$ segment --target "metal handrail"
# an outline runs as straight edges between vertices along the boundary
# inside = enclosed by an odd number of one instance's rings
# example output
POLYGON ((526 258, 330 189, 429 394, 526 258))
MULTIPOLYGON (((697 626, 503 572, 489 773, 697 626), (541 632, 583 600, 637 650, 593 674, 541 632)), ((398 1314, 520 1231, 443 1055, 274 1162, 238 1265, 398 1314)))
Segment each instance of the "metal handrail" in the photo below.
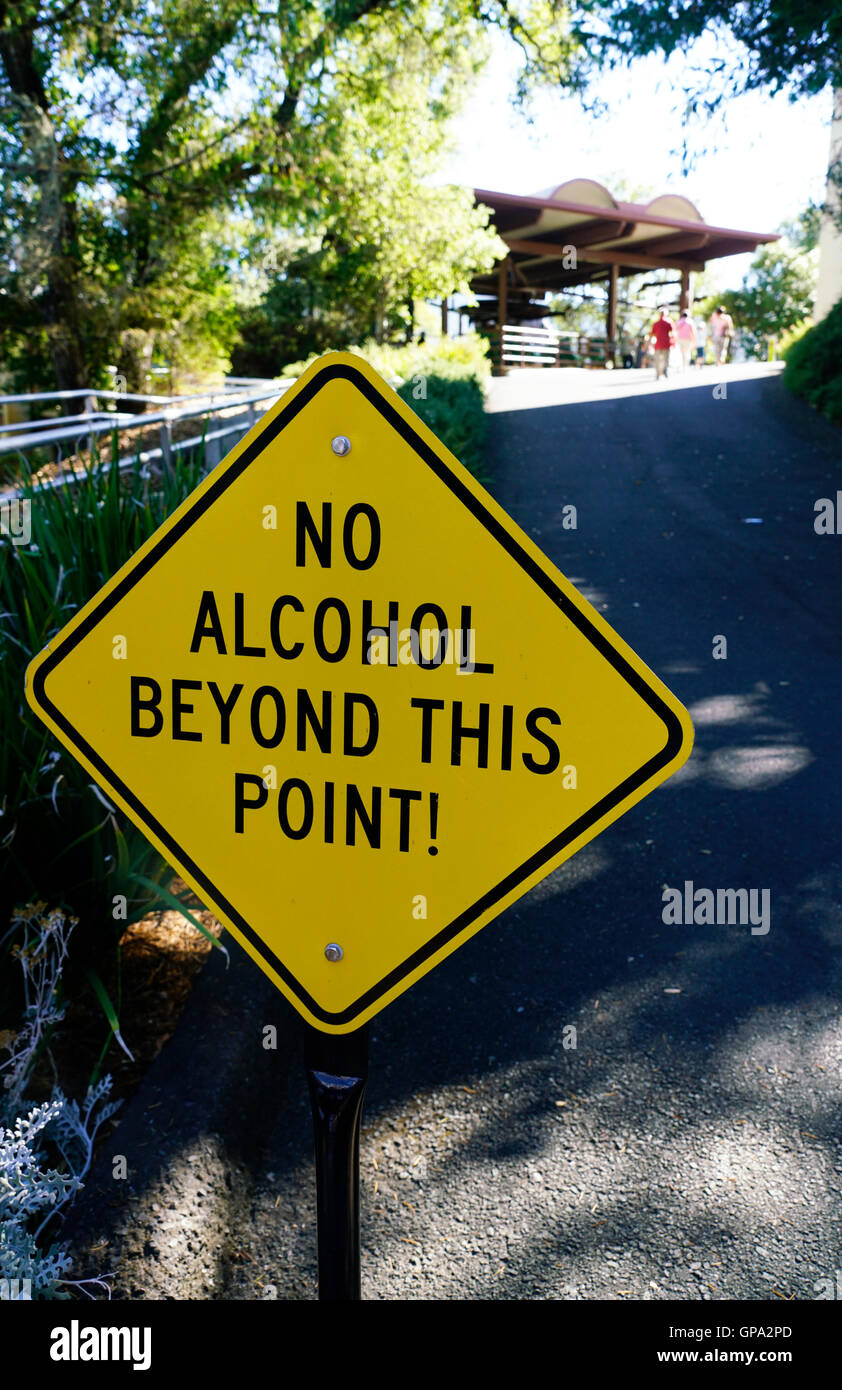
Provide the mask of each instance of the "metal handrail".
MULTIPOLYGON (((230 392, 199 393, 183 397, 142 397, 151 402, 168 406, 161 411, 129 415, 118 413, 93 412, 69 418, 77 422, 72 426, 49 429, 50 422, 20 422, 16 428, 20 431, 27 426, 27 432, 20 432, 11 439, 0 439, 0 455, 23 452, 27 448, 59 445, 71 441, 75 442, 95 436, 159 424, 171 427, 180 421, 253 406, 262 402, 277 399, 293 384, 290 380, 274 384, 271 389, 232 396, 230 392), (206 403, 186 410, 178 408, 183 401, 201 400, 206 403)), ((90 396, 105 394, 121 399, 126 399, 125 393, 74 392, 70 393, 43 393, 48 396, 79 394, 90 396)), ((31 400, 39 397, 0 397, 0 404, 18 399, 31 400)))
MULTIPOLYGON (((0 426, 0 433, 20 432, 25 426, 28 430, 49 429, 66 423, 93 420, 108 420, 112 425, 117 421, 124 421, 134 417, 125 412, 101 411, 94 411, 80 414, 45 418, 40 420, 24 420, 0 426)), ((4 398, 0 397, 0 407, 4 398)))
MULTIPOLYGON (((219 388, 180 395, 147 394, 138 392, 130 392, 107 388, 75 388, 58 391, 4 395, 0 395, 0 405, 11 403, 29 403, 35 401, 54 401, 81 398, 100 399, 133 400, 155 403, 185 402, 190 400, 224 398, 231 391, 224 385, 219 388)), ((229 378, 232 384, 267 384, 266 379, 229 378)))

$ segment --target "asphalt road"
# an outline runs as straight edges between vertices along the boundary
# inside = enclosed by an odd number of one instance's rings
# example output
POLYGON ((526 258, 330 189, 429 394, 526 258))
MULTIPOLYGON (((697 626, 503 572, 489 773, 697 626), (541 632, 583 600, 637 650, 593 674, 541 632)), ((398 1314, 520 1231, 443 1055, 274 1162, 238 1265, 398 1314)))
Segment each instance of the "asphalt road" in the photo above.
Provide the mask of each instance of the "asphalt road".
MULTIPOLYGON (((842 744, 840 740, 842 536, 816 536, 813 503, 842 489, 842 436, 788 396, 774 370, 733 367, 655 386, 642 374, 519 373, 494 384, 490 462, 495 496, 691 710, 696 746, 685 768, 375 1020, 362 1156, 363 1296, 369 1299, 815 1299, 842 1268, 842 1133, 839 1122, 842 1045, 842 744), (664 925, 661 890, 688 880, 698 887, 768 889, 771 917, 766 935, 735 925, 664 925), (577 507, 577 530, 562 529, 562 507, 577 507), (720 636, 727 638, 727 660, 712 656, 720 636)), ((308 1299, 315 1296, 315 1223, 309 1116, 292 1015, 235 945, 227 975, 216 954, 190 1001, 182 1026, 154 1066, 101 1161, 75 1228, 80 1272, 117 1269, 115 1292, 137 1298, 308 1299), (131 1182, 111 1182, 111 1151, 128 1153, 131 1182), (261 1050, 262 1027, 273 1020, 281 1027, 278 1052, 261 1050)))

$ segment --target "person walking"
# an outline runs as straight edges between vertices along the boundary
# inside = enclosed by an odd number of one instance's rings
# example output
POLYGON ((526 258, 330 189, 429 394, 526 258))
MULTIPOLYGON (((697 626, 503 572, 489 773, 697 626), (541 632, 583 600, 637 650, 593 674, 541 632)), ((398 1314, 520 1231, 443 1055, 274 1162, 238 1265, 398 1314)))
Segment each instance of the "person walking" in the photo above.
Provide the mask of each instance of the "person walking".
POLYGON ((720 305, 711 316, 710 321, 713 339, 714 355, 717 365, 723 365, 727 362, 731 341, 734 335, 734 324, 724 305, 720 305))
POLYGON ((707 338, 707 326, 701 314, 695 322, 696 338, 696 366, 703 366, 705 363, 705 357, 707 338))
POLYGON ((667 317, 663 308, 660 308, 658 318, 654 323, 651 331, 650 338, 654 351, 655 375, 656 381, 668 375, 668 368, 670 347, 674 344, 674 326, 671 320, 667 317))
POLYGON ((680 352, 681 368, 682 372, 686 371, 691 362, 696 335, 695 323, 686 310, 682 310, 675 326, 675 337, 680 352))

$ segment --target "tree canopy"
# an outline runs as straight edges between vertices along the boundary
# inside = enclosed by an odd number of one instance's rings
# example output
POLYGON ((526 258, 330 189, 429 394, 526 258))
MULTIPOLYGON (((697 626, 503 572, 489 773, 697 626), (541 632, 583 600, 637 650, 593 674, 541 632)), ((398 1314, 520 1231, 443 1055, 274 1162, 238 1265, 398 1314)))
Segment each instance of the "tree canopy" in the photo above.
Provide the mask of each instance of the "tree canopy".
POLYGON ((738 327, 742 328, 750 340, 748 346, 751 351, 762 340, 785 333, 808 320, 812 312, 816 281, 815 259, 801 249, 783 241, 759 249, 739 289, 725 292, 721 297, 738 327))
POLYGON ((723 55, 701 79, 701 87, 714 102, 752 89, 788 90, 793 97, 815 94, 842 83, 842 6, 835 0, 682 0, 596 0, 583 6, 573 31, 603 61, 626 62, 637 57, 685 50, 708 31, 733 36, 745 49, 745 63, 735 62, 733 54, 723 55))
POLYGON ((728 4, 713 0, 459 0, 297 0, 179 0, 0 0, 0 353, 10 385, 94 385, 110 362, 138 386, 152 355, 205 369, 226 364, 237 341, 242 360, 262 358, 263 371, 337 340, 398 334, 411 326, 413 300, 461 288, 501 250, 467 191, 433 186, 449 125, 487 56, 491 31, 506 33, 520 48, 519 94, 546 83, 583 93, 595 67, 687 47, 708 30, 738 39, 743 62, 723 58, 701 77, 707 104, 761 85, 802 95, 842 81, 842 5, 794 0, 728 4))
POLYGON ((555 0, 461 0, 448 6, 404 0, 216 0, 212 7, 199 0, 0 0, 0 168, 6 217, 0 237, 0 347, 31 379, 50 375, 63 387, 86 384, 123 350, 132 355, 145 340, 175 357, 188 341, 191 355, 225 358, 238 332, 234 297, 254 293, 256 269, 286 264, 295 251, 324 248, 325 275, 338 247, 346 251, 358 296, 368 284, 376 315, 384 316, 428 288, 433 275, 448 289, 465 280, 471 258, 491 259, 497 245, 463 195, 430 192, 428 180, 450 116, 457 110, 474 70, 486 59, 488 29, 505 29, 523 49, 523 87, 539 80, 579 84, 579 49, 555 0), (441 235, 443 216, 456 228, 452 240, 441 235))
POLYGON ((783 226, 780 241, 760 247, 753 259, 739 289, 721 291, 705 296, 704 318, 722 303, 731 314, 749 355, 766 357, 769 338, 780 339, 809 322, 813 311, 818 265, 817 237, 818 231, 818 209, 810 204, 800 216, 783 226))

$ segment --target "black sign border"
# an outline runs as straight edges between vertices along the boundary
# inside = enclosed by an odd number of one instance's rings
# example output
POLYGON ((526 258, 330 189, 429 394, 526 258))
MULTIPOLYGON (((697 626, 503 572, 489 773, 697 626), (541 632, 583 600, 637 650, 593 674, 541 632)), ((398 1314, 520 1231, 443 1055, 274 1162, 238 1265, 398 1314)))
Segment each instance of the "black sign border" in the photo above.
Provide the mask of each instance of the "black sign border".
POLYGON ((210 487, 145 556, 55 649, 36 670, 32 686, 33 698, 138 817, 172 853, 178 866, 188 868, 195 882, 204 888, 211 900, 249 941, 257 953, 316 1019, 333 1026, 347 1025, 566 847, 672 761, 682 747, 683 733, 680 719, 508 532, 486 507, 357 368, 345 363, 326 364, 267 426, 243 453, 224 469, 210 487), (563 831, 485 893, 475 903, 346 1008, 333 1014, 320 1006, 199 867, 111 769, 46 695, 45 683, 49 675, 221 496, 328 382, 346 380, 352 383, 470 512, 664 723, 668 735, 663 749, 563 831))

